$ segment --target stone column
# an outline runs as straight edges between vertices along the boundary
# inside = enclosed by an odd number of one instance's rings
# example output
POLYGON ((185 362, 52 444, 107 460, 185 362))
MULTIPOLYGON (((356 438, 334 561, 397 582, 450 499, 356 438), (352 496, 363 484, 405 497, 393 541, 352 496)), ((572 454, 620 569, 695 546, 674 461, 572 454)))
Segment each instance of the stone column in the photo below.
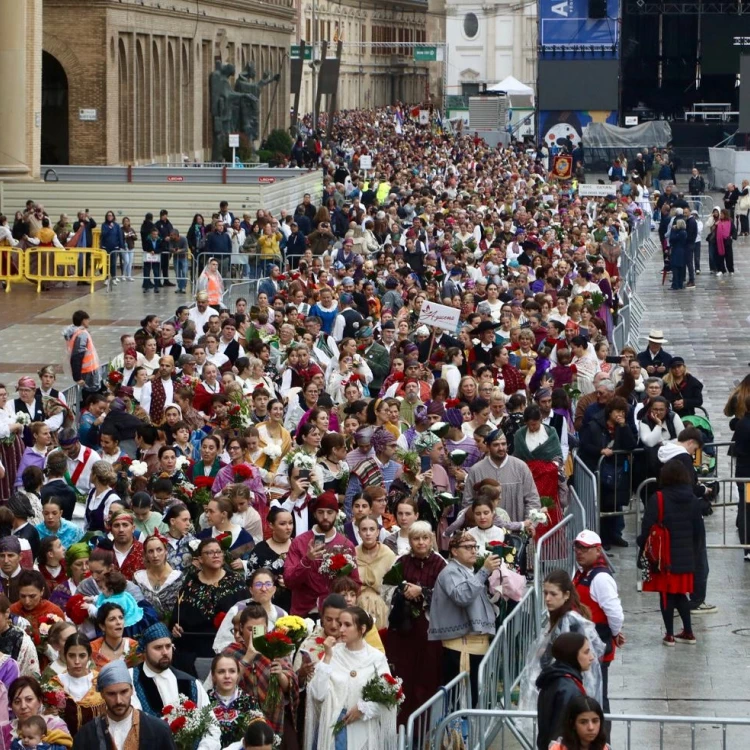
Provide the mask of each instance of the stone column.
POLYGON ((34 171, 33 165, 28 163, 28 146, 31 135, 28 131, 28 111, 38 104, 30 100, 29 94, 33 92, 32 82, 27 76, 30 59, 27 59, 27 49, 30 49, 32 40, 27 36, 27 0, 0 0, 0 16, 3 20, 3 42, 0 46, 0 101, 5 102, 3 118, 3 125, 0 129, 0 177, 31 176, 34 171))

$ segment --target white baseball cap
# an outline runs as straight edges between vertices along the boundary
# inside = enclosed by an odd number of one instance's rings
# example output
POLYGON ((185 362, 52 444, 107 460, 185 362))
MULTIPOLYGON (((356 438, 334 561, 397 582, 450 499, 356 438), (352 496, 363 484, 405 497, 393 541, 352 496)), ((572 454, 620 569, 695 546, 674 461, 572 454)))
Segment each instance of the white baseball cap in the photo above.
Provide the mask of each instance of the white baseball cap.
POLYGON ((578 534, 573 543, 588 547, 601 546, 602 543, 599 535, 593 531, 589 530, 584 530, 578 534))

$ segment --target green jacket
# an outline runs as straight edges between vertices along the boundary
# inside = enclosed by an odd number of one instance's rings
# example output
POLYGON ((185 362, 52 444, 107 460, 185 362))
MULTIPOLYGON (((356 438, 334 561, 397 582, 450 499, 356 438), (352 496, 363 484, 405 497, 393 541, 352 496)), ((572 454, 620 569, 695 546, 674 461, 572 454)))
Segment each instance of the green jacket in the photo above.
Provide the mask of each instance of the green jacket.
POLYGON ((362 354, 373 374, 373 380, 369 385, 370 393, 377 396, 384 380, 389 374, 391 366, 389 352, 380 344, 375 342, 362 354))

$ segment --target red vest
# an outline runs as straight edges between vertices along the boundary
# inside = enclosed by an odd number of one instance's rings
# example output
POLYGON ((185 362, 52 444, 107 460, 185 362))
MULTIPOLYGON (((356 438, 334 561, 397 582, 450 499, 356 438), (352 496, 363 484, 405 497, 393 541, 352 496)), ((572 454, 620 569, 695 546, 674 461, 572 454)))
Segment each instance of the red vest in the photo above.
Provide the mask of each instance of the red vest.
POLYGON ((599 573, 610 573, 609 568, 604 565, 598 567, 594 567, 587 571, 577 571, 573 581, 582 604, 590 609, 592 616, 592 620, 595 625, 600 637, 607 647, 607 651, 600 661, 607 663, 614 660, 616 647, 613 636, 609 627, 607 616, 597 602, 592 599, 590 587, 593 580, 599 573), (611 643, 611 651, 608 650, 611 643))

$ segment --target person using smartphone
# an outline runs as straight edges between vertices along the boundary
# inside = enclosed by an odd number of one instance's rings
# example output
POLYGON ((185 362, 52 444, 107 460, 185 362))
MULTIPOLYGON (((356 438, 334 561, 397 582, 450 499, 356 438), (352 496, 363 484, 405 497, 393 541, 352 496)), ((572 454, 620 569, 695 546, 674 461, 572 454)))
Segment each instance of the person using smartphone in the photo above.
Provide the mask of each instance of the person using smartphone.
MULTIPOLYGON (((327 491, 318 496, 313 505, 313 517, 315 522, 310 530, 297 535, 293 540, 286 558, 283 573, 286 586, 291 592, 291 614, 305 617, 311 615, 316 616, 318 599, 327 595, 330 589, 331 577, 319 571, 324 558, 340 552, 351 556, 352 560, 356 560, 354 546, 345 536, 337 531, 334 525, 339 513, 338 497, 331 491, 327 491)), ((359 582, 359 575, 355 567, 350 576, 359 582)), ((296 509, 293 513, 296 522, 298 518, 296 509)))
POLYGON ((310 505, 313 499, 310 480, 311 471, 292 464, 289 467, 288 472, 290 491, 272 502, 270 507, 279 507, 292 513, 294 525, 293 538, 308 531, 314 521, 311 512, 310 505))

